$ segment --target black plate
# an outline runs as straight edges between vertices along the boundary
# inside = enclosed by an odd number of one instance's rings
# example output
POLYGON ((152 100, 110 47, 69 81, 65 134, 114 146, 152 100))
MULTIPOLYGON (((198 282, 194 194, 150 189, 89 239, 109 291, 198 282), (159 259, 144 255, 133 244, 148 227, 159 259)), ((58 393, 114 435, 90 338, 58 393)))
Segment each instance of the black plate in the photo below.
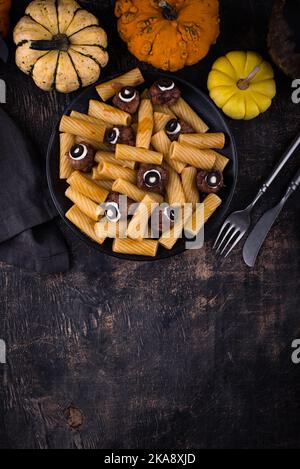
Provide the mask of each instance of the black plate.
MULTIPOLYGON (((225 132, 227 139, 226 148, 220 152, 231 160, 225 171, 225 178, 226 186, 222 191, 220 195, 223 201, 223 203, 206 226, 205 231, 205 235, 206 239, 212 236, 225 215, 234 194, 237 179, 238 167, 236 147, 234 139, 222 115, 209 98, 198 89, 182 79, 176 78, 176 81, 182 92, 183 97, 204 120, 210 126, 210 131, 225 132)), ((65 217, 65 213, 68 211, 72 204, 64 195, 67 188, 66 182, 59 179, 59 124, 58 122, 53 131, 49 144, 47 156, 47 177, 51 195, 55 205, 60 215, 73 232, 77 234, 82 240, 99 251, 120 258, 134 260, 152 260, 166 258, 181 253, 185 250, 185 244, 184 240, 179 240, 172 250, 168 251, 160 247, 156 258, 152 258, 141 256, 134 256, 118 254, 111 251, 112 240, 107 240, 103 245, 99 245, 84 234, 65 217)), ((94 85, 86 89, 80 96, 75 99, 69 107, 65 110, 65 114, 69 114, 73 110, 87 114, 89 99, 100 99, 94 85)), ((144 75, 146 82, 141 88, 149 87, 158 77, 157 73, 145 72, 144 75)), ((160 73, 160 76, 166 76, 174 79, 174 76, 164 73, 160 73)))

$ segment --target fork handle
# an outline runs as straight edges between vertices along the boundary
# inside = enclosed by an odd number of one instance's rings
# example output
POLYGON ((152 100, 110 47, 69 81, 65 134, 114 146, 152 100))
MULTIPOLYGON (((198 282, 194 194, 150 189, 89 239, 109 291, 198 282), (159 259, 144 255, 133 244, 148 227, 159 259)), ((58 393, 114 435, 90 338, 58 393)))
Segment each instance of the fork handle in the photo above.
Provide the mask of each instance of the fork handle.
POLYGON ((252 209, 260 199, 267 191, 270 186, 274 180, 279 174, 283 168, 300 145, 300 134, 299 134, 282 157, 277 164, 269 177, 262 186, 259 191, 253 202, 252 202, 248 208, 252 209))

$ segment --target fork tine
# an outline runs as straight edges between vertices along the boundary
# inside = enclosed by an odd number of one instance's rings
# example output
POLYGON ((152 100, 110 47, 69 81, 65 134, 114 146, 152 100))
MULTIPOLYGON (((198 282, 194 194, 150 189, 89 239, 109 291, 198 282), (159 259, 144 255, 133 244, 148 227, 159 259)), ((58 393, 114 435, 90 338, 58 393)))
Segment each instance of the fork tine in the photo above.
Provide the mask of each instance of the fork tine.
POLYGON ((240 233, 240 230, 238 229, 237 228, 229 238, 227 242, 220 253, 220 255, 223 255, 227 248, 230 244, 231 242, 238 233, 240 233))
POLYGON ((245 233, 243 232, 242 232, 235 241, 225 256, 225 258, 227 258, 235 247, 240 241, 243 237, 245 233))
POLYGON ((235 226, 230 224, 226 232, 220 242, 218 247, 217 248, 216 252, 219 253, 223 246, 226 242, 228 238, 231 234, 234 229, 235 231, 235 226))
POLYGON ((220 230, 216 240, 213 246, 213 249, 217 249, 216 248, 218 244, 218 240, 219 242, 220 238, 226 227, 226 226, 230 224, 229 220, 227 219, 224 223, 220 230))

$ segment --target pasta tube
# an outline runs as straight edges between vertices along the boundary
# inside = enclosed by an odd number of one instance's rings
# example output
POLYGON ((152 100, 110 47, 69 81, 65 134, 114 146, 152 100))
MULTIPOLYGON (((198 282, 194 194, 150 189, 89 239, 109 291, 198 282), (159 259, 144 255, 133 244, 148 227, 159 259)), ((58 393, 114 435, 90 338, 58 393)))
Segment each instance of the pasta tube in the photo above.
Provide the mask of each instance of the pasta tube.
POLYGON ((153 106, 154 112, 158 112, 160 113, 169 115, 171 117, 168 119, 174 118, 176 117, 175 113, 166 105, 158 105, 158 104, 153 106))
POLYGON ((83 120, 86 122, 89 122, 98 125, 102 125, 106 127, 107 126, 105 122, 101 120, 83 113, 78 112, 76 111, 72 111, 70 115, 70 117, 83 120))
POLYGON ((146 237, 148 232, 148 226, 149 220, 155 208, 159 205, 155 198, 151 194, 147 195, 143 199, 135 211, 133 216, 128 226, 127 233, 129 237, 134 239, 146 237))
POLYGON ((85 121, 81 119, 77 119, 64 115, 61 120, 59 131, 64 132, 79 136, 85 138, 98 141, 103 142, 106 128, 103 124, 97 124, 85 121))
POLYGON ((224 172, 224 171, 230 160, 226 157, 218 153, 216 157, 216 161, 214 167, 215 170, 222 172, 224 172))
POLYGON ((216 194, 210 194, 205 198, 204 202, 197 207, 192 216, 187 222, 184 227, 185 233, 191 238, 195 236, 199 233, 201 229, 217 209, 221 205, 222 201, 216 194))
POLYGON ((81 173, 79 171, 75 171, 67 180, 68 184, 74 189, 99 204, 103 203, 106 199, 109 193, 109 192, 96 184, 90 179, 86 177, 81 173))
POLYGON ((74 189, 73 187, 69 186, 65 193, 66 197, 70 199, 81 211, 82 212, 91 219, 95 221, 98 221, 97 209, 98 205, 90 199, 74 189))
POLYGON ((88 110, 89 115, 94 117, 105 121, 109 125, 122 125, 127 126, 131 124, 132 119, 131 115, 121 110, 107 104, 94 100, 90 100, 89 107, 89 112, 88 110))
POLYGON ((200 195, 198 190, 196 181, 197 175, 197 169, 193 167, 187 167, 182 170, 181 176, 182 184, 185 196, 186 202, 194 205, 200 202, 200 195))
POLYGON ((174 170, 180 174, 186 165, 184 163, 177 161, 171 159, 169 155, 170 150, 172 142, 171 141, 168 137, 164 131, 161 131, 152 136, 151 143, 154 149, 164 155, 164 159, 174 170))
POLYGON ((138 113, 138 125, 136 139, 136 147, 140 148, 149 149, 150 146, 154 123, 153 118, 153 108, 150 99, 143 99, 141 102, 138 113))
POLYGON ((89 139, 83 138, 79 136, 76 136, 75 139, 75 143, 81 143, 83 142, 92 146, 95 150, 100 151, 109 151, 110 148, 108 144, 89 139))
POLYGON ((178 143, 179 142, 173 142, 171 146, 170 153, 170 158, 176 161, 182 162, 203 170, 210 170, 214 167, 216 160, 217 154, 215 151, 207 149, 205 150, 201 150, 194 147, 178 143))
POLYGON ((110 192, 112 191, 113 182, 115 181, 111 180, 99 180, 95 179, 97 180, 93 180, 94 183, 100 187, 101 187, 110 192))
POLYGON ((206 133, 202 134, 181 134, 179 137, 179 143, 181 143, 189 145, 194 146, 200 149, 223 149, 225 145, 225 137, 224 133, 206 133))
POLYGON ((108 220, 104 217, 100 222, 96 223, 95 228, 95 230, 97 237, 102 238, 126 238, 127 236, 127 220, 121 220, 117 223, 112 222, 108 220))
POLYGON ((163 158, 163 154, 142 148, 138 148, 126 145, 120 144, 116 144, 116 151, 115 155, 117 160, 125 161, 129 160, 134 161, 141 163, 150 164, 161 165, 163 158))
MULTIPOLYGON (((115 192, 125 195, 129 198, 137 202, 141 202, 146 195, 149 195, 149 192, 141 190, 135 185, 125 180, 121 179, 117 179, 113 184, 112 189, 115 192)), ((157 202, 161 203, 164 199, 158 194, 152 193, 151 195, 157 202)))
POLYGON ((175 113, 177 117, 181 118, 191 126, 195 129, 195 132, 200 133, 206 133, 209 128, 206 124, 198 115, 189 105, 183 98, 180 98, 175 105, 171 106, 171 110, 175 113))
POLYGON ((94 225, 95 227, 95 222, 84 214, 81 211, 75 204, 66 214, 66 218, 70 221, 78 228, 89 237, 95 241, 99 244, 104 244, 102 243, 106 240, 102 238, 98 238, 98 237, 95 232, 94 225))
POLYGON ((72 174, 73 170, 68 157, 68 153, 70 149, 71 149, 75 142, 75 139, 73 135, 68 133, 61 133, 60 136, 60 179, 68 179, 68 177, 72 174))
POLYGON ((184 205, 186 202, 184 191, 180 177, 176 171, 168 165, 164 163, 164 165, 168 170, 169 173, 168 182, 166 186, 166 191, 168 199, 168 203, 171 205, 184 205))
POLYGON ((129 168, 125 168, 121 166, 113 164, 110 163, 105 161, 101 161, 98 167, 98 172, 100 177, 104 179, 115 180, 120 178, 130 182, 134 184, 136 184, 137 176, 136 171, 133 170, 129 168))
POLYGON ((160 239, 159 238, 159 243, 164 247, 169 250, 171 250, 182 235, 183 229, 185 225, 189 219, 192 215, 193 210, 191 205, 185 205, 182 209, 173 227, 163 233, 160 239))
POLYGON ((102 162, 100 161, 105 161, 125 167, 132 168, 130 169, 135 169, 136 163, 133 161, 120 161, 116 160, 115 155, 114 153, 110 152, 98 151, 95 156, 95 161, 98 163, 102 162))
POLYGON ((125 74, 114 79, 101 84, 96 87, 98 93, 104 102, 111 98, 122 88, 126 86, 130 86, 135 87, 143 83, 144 83, 144 79, 140 70, 137 68, 125 73, 125 74))
POLYGON ((158 112, 154 112, 154 132, 155 134, 165 129, 166 125, 171 119, 170 115, 163 113, 158 112))
POLYGON ((122 254, 141 255, 150 257, 154 257, 156 256, 159 245, 157 241, 148 239, 139 240, 125 239, 115 239, 113 245, 113 252, 122 254))

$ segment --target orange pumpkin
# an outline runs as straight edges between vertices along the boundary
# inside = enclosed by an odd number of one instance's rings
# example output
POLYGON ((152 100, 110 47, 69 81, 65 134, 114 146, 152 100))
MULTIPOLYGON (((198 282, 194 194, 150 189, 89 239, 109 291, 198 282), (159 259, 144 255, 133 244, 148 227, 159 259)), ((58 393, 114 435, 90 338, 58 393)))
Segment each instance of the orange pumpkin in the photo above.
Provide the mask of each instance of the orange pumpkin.
POLYGON ((128 45, 129 50, 140 60, 149 63, 158 68, 165 70, 176 71, 188 65, 193 65, 206 56, 211 45, 215 43, 219 34, 219 0, 214 0, 117 0, 115 9, 115 13, 118 18, 118 29, 121 37, 128 45))
POLYGON ((0 0, 0 36, 4 37, 7 35, 9 26, 9 11, 11 7, 11 0, 0 0))

